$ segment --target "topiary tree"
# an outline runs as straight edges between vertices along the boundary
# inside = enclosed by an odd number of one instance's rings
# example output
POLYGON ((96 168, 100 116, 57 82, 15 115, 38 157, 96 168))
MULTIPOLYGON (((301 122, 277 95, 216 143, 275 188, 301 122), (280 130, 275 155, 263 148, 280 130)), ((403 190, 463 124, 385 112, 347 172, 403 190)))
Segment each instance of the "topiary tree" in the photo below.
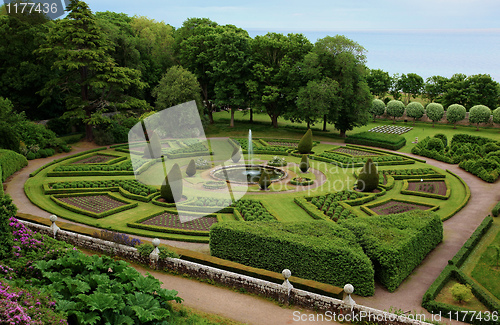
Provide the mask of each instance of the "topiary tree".
POLYGON ((500 107, 496 108, 493 112, 493 123, 500 124, 500 107))
POLYGON ((482 123, 488 123, 489 120, 491 115, 491 111, 487 106, 483 105, 475 105, 470 109, 469 116, 469 122, 472 123, 477 123, 477 127, 476 131, 480 130, 479 129, 479 124, 482 123))
POLYGON ((182 174, 179 166, 176 162, 170 171, 167 175, 161 187, 160 192, 161 197, 168 203, 174 203, 178 201, 182 198, 183 187, 182 180, 182 174))
POLYGON ((240 147, 236 146, 237 147, 234 147, 231 157, 232 161, 235 163, 239 162, 239 161, 241 158, 241 154, 240 147))
POLYGON ((267 190, 269 186, 271 183, 271 179, 269 174, 266 170, 262 169, 260 178, 259 179, 259 183, 258 181, 261 190, 267 190))
POLYGON ((189 177, 191 177, 195 175, 196 173, 196 165, 194 159, 191 159, 186 169, 186 175, 189 177))
POLYGON ((425 112, 423 105, 418 102, 412 102, 408 104, 406 108, 406 113, 408 117, 410 117, 414 118, 413 126, 414 124, 415 126, 415 121, 423 116, 425 112))
POLYGON ((160 139, 158 135, 153 131, 153 133, 150 139, 149 143, 147 143, 144 149, 144 157, 147 158, 153 159, 160 158, 162 155, 162 149, 160 139))
POLYGON ((444 109, 442 105, 438 103, 429 103, 426 108, 426 113, 429 118, 433 121, 433 127, 435 126, 434 123, 441 120, 444 114, 444 109))
POLYGON ((302 157, 301 161, 299 165, 300 170, 304 173, 308 170, 310 166, 309 165, 309 160, 307 155, 305 153, 302 157))
POLYGON ((465 119, 466 115, 466 111, 465 107, 459 104, 453 104, 448 107, 446 114, 447 121, 454 124, 454 129, 456 129, 456 123, 465 119))
POLYGON ((16 216, 17 208, 12 202, 12 198, 7 194, 0 197, 0 260, 4 260, 10 258, 11 256, 12 247, 14 243, 13 233, 13 229, 9 225, 10 222, 9 219, 16 216))
POLYGON ((363 192, 371 192, 377 188, 379 184, 379 178, 378 171, 376 166, 370 157, 366 162, 358 177, 357 183, 356 187, 363 192))
POLYGON ((298 145, 298 149, 299 153, 303 154, 307 154, 311 152, 313 145, 312 134, 312 130, 310 129, 309 128, 301 139, 298 145))
POLYGON ((374 99, 372 102, 372 106, 371 106, 369 111, 373 114, 374 122, 376 117, 376 116, 380 116, 384 114, 385 110, 385 104, 382 100, 378 99, 374 99))
POLYGON ((432 138, 427 142, 426 149, 431 150, 431 151, 434 150, 438 152, 444 151, 443 150, 444 148, 442 140, 438 138, 432 138))
POLYGON ((435 133, 434 138, 436 138, 441 140, 444 146, 445 149, 448 145, 447 136, 444 134, 436 134, 435 133))
POLYGON ((395 118, 403 116, 405 110, 405 106, 402 101, 396 100, 392 100, 387 104, 387 108, 386 110, 388 115, 393 117, 393 125, 395 122, 395 118))
POLYGON ((455 283, 457 284, 454 284, 450 291, 454 300, 460 303, 470 301, 473 297, 473 296, 470 285, 464 285, 459 283, 455 283))

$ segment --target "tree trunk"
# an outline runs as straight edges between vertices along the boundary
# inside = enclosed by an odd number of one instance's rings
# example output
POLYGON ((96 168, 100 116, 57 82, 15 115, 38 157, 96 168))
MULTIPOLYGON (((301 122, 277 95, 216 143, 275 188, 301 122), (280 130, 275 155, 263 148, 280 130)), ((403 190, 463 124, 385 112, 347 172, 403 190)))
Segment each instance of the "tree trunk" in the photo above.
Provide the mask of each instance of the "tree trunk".
POLYGON ((253 123, 253 110, 254 109, 250 108, 250 121, 248 122, 253 123))
POLYGON ((307 129, 310 129, 310 123, 308 120, 307 125, 307 129))
POLYGON ((278 115, 273 115, 271 116, 272 122, 273 129, 274 128, 278 128, 278 115))
POLYGON ((209 120, 209 124, 214 124, 213 113, 211 109, 211 105, 209 105, 211 104, 207 105, 208 113, 209 120))
POLYGON ((234 109, 231 108, 231 112, 230 127, 233 128, 234 128, 234 109))
POLYGON ((323 118, 323 131, 327 131, 327 115, 325 114, 323 118))
POLYGON ((340 130, 340 134, 341 138, 346 138, 346 131, 344 130, 340 130))
MULTIPOLYGON (((86 141, 91 142, 93 141, 93 134, 92 125, 91 125, 88 120, 85 126, 86 140, 86 141)), ((89 107, 85 109, 85 114, 87 119, 90 120, 91 114, 92 113, 89 107)))

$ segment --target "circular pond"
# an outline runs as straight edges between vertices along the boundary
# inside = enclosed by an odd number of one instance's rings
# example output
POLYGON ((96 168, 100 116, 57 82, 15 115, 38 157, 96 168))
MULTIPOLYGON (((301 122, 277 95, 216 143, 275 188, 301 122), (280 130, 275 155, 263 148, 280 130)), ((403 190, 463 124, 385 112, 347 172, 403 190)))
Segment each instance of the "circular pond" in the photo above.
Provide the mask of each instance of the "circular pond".
POLYGON ((261 176, 264 172, 268 173, 272 182, 275 182, 287 177, 287 173, 281 169, 273 167, 260 165, 238 165, 236 166, 230 166, 220 167, 213 170, 210 174, 213 178, 224 181, 228 180, 232 182, 238 183, 257 184, 261 176))

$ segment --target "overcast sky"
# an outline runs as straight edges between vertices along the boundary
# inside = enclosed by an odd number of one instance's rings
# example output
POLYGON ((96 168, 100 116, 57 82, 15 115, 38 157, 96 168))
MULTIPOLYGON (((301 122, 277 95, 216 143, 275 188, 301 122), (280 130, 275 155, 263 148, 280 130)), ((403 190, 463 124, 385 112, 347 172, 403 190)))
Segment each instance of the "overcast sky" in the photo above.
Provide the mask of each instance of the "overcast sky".
POLYGON ((107 11, 122 12, 132 16, 140 15, 166 22, 175 27, 180 27, 183 21, 191 17, 206 17, 220 24, 233 24, 244 29, 293 30, 353 30, 398 29, 499 29, 500 0, 414 0, 410 1, 382 0, 311 0, 307 1, 287 0, 272 1, 268 0, 220 1, 182 1, 148 0, 144 1, 120 0, 86 0, 93 11, 107 11))

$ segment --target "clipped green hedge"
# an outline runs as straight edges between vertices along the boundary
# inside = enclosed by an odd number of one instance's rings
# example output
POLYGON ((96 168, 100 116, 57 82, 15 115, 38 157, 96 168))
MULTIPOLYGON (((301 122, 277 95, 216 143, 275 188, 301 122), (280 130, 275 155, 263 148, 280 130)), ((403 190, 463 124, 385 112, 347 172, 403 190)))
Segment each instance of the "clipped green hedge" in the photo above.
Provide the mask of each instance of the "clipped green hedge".
POLYGON ((296 197, 295 199, 294 197, 294 202, 298 205, 312 217, 313 219, 318 220, 331 220, 314 205, 308 201, 304 198, 300 197, 296 197))
POLYGON ((471 192, 469 187, 462 178, 457 175, 451 171, 446 169, 446 173, 447 172, 458 179, 464 187, 466 191, 466 195, 465 197, 459 205, 450 213, 442 218, 443 221, 447 220, 452 217, 462 209, 467 204, 470 199, 471 195, 471 192))
POLYGON ((390 292, 394 291, 411 272, 419 265, 429 252, 437 246, 443 240, 443 226, 440 217, 436 214, 418 210, 395 215, 379 216, 344 220, 340 221, 340 225, 352 231, 360 244, 373 263, 376 277, 390 292))
MULTIPOLYGON (((451 188, 449 183, 447 179, 441 180, 444 181, 447 189, 445 195, 441 195, 437 194, 424 192, 420 191, 413 191, 409 190, 409 182, 419 182, 423 179, 408 179, 403 181, 403 187, 400 194, 404 194, 416 196, 431 198, 435 198, 443 200, 447 200, 450 197, 451 193, 451 188)), ((424 180, 427 181, 429 180, 424 180)))
POLYGON ((354 293, 363 296, 374 295, 374 272, 370 261, 361 248, 352 233, 332 222, 318 221, 294 223, 260 222, 226 222, 214 224, 210 231, 210 249, 212 256, 230 260, 247 265, 280 273, 285 268, 290 269, 293 275, 304 278, 339 286, 351 283, 355 289, 354 293))
POLYGON ((478 243, 491 226, 493 222, 493 218, 491 216, 487 216, 481 223, 452 259, 452 264, 460 268, 465 261, 478 243))
POLYGON ((492 210, 492 214, 494 217, 498 217, 500 213, 500 202, 498 202, 492 210))
MULTIPOLYGON (((3 184, 1 184, 0 189, 0 196, 1 198, 4 194, 3 184)), ((3 179, 3 174, 2 167, 0 164, 0 179, 3 179)))
POLYGON ((25 156, 10 150, 4 149, 0 149, 0 164, 2 171, 1 179, 3 184, 7 178, 23 168, 29 164, 25 156))
POLYGON ((406 145, 406 138, 400 135, 379 133, 366 131, 367 132, 363 132, 350 135, 345 139, 345 143, 356 144, 371 146, 379 147, 392 150, 398 150, 406 145))
MULTIPOLYGON (((346 144, 347 149, 348 148, 359 149, 373 153, 382 154, 387 154, 387 151, 374 148, 350 144, 346 144)), ((412 157, 396 152, 392 152, 389 154, 403 157, 407 159, 414 160, 418 162, 426 163, 426 161, 422 159, 412 157)))

